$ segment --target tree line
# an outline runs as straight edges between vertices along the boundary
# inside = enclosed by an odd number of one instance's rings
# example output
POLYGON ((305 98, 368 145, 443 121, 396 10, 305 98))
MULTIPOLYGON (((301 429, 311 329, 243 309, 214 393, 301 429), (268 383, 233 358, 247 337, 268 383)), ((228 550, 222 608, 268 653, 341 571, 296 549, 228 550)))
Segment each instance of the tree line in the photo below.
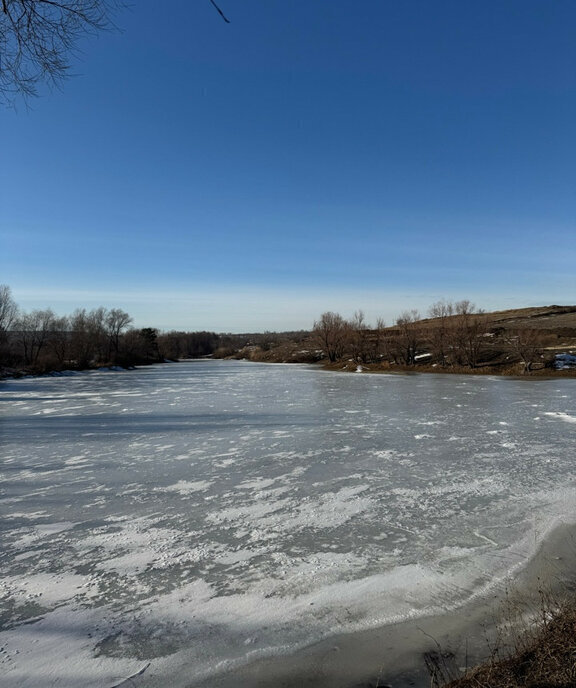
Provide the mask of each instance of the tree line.
POLYGON ((344 360, 366 365, 401 366, 431 365, 446 369, 478 368, 484 366, 521 364, 524 372, 550 364, 553 358, 545 349, 554 336, 542 329, 501 327, 468 300, 453 302, 443 300, 432 304, 423 318, 417 310, 403 311, 390 327, 380 318, 373 327, 360 309, 348 320, 335 312, 324 312, 310 331, 251 334, 217 334, 213 332, 160 331, 154 327, 134 328, 132 316, 118 308, 79 308, 69 315, 59 316, 50 309, 37 309, 27 312, 18 307, 7 285, 0 285, 0 371, 35 373, 116 365, 124 367, 206 356, 248 358, 255 360, 310 362, 322 360, 334 363, 344 360))
POLYGON ((133 328, 133 317, 122 309, 99 307, 91 309, 79 308, 69 315, 59 316, 50 309, 36 309, 26 312, 17 305, 8 286, 0 284, 0 369, 35 373, 72 369, 82 369, 110 365, 127 367, 183 358, 191 358, 213 354, 218 348, 227 344, 226 337, 208 332, 161 332, 154 327, 133 328))
POLYGON ((313 324, 312 337, 322 356, 332 363, 342 360, 351 360, 359 364, 386 363, 390 365, 413 366, 424 363, 445 368, 477 368, 484 365, 498 365, 520 362, 524 372, 530 372, 536 365, 545 366, 545 347, 550 336, 541 330, 526 328, 513 329, 495 326, 483 312, 468 300, 454 302, 442 300, 431 305, 424 319, 417 310, 404 311, 396 319, 394 324, 388 327, 381 318, 374 327, 367 324, 363 312, 358 310, 349 320, 336 313, 327 311, 313 324))

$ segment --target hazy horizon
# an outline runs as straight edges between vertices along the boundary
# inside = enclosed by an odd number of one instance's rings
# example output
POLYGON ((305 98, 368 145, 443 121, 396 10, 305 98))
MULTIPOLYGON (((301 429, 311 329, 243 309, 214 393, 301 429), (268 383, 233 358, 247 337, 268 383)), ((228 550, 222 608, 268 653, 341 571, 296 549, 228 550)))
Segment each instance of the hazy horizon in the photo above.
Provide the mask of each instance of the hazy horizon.
MULTIPOLYGON (((386 326, 393 325, 398 315, 405 311, 417 310, 422 318, 430 317, 427 309, 439 300, 454 302, 458 300, 438 296, 435 301, 427 300, 421 295, 415 295, 404 298, 397 296, 390 302, 380 302, 378 294, 366 295, 362 302, 354 300, 357 294, 349 295, 338 304, 333 296, 326 292, 315 294, 313 298, 304 294, 298 295, 279 309, 277 305, 280 301, 278 294, 268 295, 270 301, 266 303, 267 324, 261 325, 262 311, 259 292, 245 292, 240 296, 255 309, 259 309, 255 318, 247 315, 242 311, 224 321, 217 306, 221 305, 224 312, 227 293, 221 293, 204 299, 197 311, 204 315, 187 326, 185 312, 189 298, 178 294, 171 295, 166 302, 161 303, 161 297, 139 293, 122 297, 121 304, 133 318, 132 327, 153 327, 165 332, 173 330, 188 331, 209 331, 221 334, 238 334, 311 330, 315 322, 323 312, 334 311, 349 319, 358 309, 364 313, 366 325, 375 327, 378 319, 382 318, 386 326), (157 308, 163 312, 153 320, 146 313, 146 305, 142 305, 141 300, 153 299, 158 302, 157 308), (170 325, 171 312, 182 310, 180 325, 170 325), (216 310, 216 317, 209 315, 212 309, 216 310), (208 323, 204 327, 197 323, 208 323)), ((15 300, 22 310, 50 308, 58 315, 69 315, 77 308, 117 307, 119 299, 112 294, 102 293, 94 294, 82 293, 75 302, 65 300, 56 292, 41 299, 37 297, 15 300)), ((575 305, 563 299, 549 302, 514 302, 494 297, 487 308, 486 303, 469 299, 478 308, 488 312, 518 308, 575 305)), ((239 297, 233 294, 236 304, 239 297)), ((464 298, 470 295, 460 295, 464 298)))

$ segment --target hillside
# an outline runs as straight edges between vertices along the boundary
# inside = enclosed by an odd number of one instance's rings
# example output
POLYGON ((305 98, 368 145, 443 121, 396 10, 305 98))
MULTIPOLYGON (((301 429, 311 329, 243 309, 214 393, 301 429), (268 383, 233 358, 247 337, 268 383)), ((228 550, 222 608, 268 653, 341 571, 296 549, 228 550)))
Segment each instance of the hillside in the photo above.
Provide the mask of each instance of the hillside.
MULTIPOLYGON (((548 330, 554 333, 563 330, 572 330, 576 337, 576 306, 565 306, 552 305, 540 307, 532 307, 474 314, 475 316, 489 327, 494 328, 502 327, 508 329, 533 329, 548 330)), ((420 321, 423 326, 437 326, 438 318, 429 318, 420 321)), ((447 321, 454 320, 459 316, 448 316, 447 321)))
POLYGON ((396 325, 375 330, 336 317, 331 331, 327 328, 297 333, 241 335, 235 342, 236 346, 223 352, 222 356, 269 362, 322 362, 332 368, 339 369, 383 371, 406 370, 488 373, 512 375, 522 373, 554 373, 573 374, 573 371, 554 371, 555 354, 576 352, 576 306, 552 305, 490 312, 469 312, 437 318, 399 320, 396 325))

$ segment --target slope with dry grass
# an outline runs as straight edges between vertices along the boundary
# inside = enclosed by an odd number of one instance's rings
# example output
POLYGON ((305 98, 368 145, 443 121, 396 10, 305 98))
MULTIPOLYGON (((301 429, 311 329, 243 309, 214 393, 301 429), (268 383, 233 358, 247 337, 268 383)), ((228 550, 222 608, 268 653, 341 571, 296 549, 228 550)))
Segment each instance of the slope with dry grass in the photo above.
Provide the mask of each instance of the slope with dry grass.
POLYGON ((435 673, 432 669, 432 685, 442 685, 446 688, 574 688, 576 684, 576 601, 573 599, 558 606, 543 605, 540 617, 531 628, 518 638, 512 651, 502 656, 501 650, 495 649, 490 659, 484 664, 468 671, 461 678, 445 683, 438 680, 441 676, 441 670, 435 673))

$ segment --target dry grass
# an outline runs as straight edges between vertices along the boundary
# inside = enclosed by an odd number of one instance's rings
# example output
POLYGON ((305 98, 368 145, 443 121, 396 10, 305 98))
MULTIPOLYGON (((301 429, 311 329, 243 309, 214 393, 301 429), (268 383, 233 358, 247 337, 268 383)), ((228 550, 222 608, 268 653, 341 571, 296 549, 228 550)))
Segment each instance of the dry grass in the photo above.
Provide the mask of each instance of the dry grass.
POLYGON ((528 621, 524 619, 524 630, 519 632, 518 618, 526 614, 517 601, 509 606, 499 641, 491 647, 489 660, 481 666, 465 671, 461 677, 454 678, 459 672, 455 667, 450 653, 434 652, 427 655, 426 660, 432 688, 576 688, 576 597, 559 602, 550 595, 541 593, 541 603, 537 612, 531 614, 528 621))
POLYGON ((520 379, 533 378, 549 379, 558 378, 576 378, 576 368, 564 370, 558 370, 547 367, 536 368, 524 375, 518 363, 494 365, 482 364, 474 369, 467 366, 457 366, 445 367, 422 364, 411 366, 396 364, 392 364, 388 362, 363 364, 347 361, 338 361, 334 363, 323 362, 322 367, 327 370, 342 372, 356 372, 359 364, 365 373, 403 374, 430 373, 448 375, 496 376, 515 377, 520 379))
MULTIPOLYGON (((576 306, 554 306, 525 308, 488 312, 480 314, 474 314, 474 318, 482 322, 489 327, 501 327, 513 329, 520 329, 527 328, 531 329, 558 330, 576 328, 576 306)), ((420 324, 426 327, 436 327, 438 321, 434 319, 423 319, 420 324)), ((457 316, 447 317, 446 321, 448 325, 452 319, 456 320, 457 316)))

